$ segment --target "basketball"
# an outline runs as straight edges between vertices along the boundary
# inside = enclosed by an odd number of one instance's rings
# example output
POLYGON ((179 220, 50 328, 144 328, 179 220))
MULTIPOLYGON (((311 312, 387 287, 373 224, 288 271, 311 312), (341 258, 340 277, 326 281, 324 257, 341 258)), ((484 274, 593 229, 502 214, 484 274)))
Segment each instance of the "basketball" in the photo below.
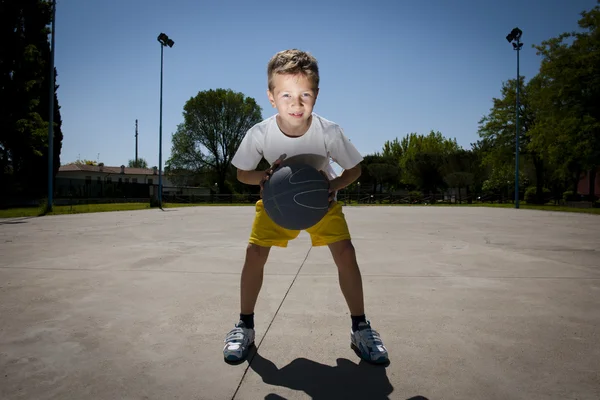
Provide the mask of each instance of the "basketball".
POLYGON ((329 206, 329 184, 326 178, 315 168, 305 163, 294 163, 281 166, 275 170, 269 179, 264 183, 263 192, 263 202, 266 213, 275 223, 284 228, 292 230, 305 230, 315 225, 327 214, 329 206))

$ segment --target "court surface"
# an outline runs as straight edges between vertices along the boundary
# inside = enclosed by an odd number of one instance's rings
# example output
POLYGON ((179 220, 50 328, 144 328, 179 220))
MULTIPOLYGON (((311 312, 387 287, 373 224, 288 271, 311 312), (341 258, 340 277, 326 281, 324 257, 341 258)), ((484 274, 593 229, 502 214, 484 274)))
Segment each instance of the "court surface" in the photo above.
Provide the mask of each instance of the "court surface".
POLYGON ((304 233, 286 249, 273 249, 265 270, 264 282, 256 309, 257 351, 251 363, 229 365, 222 360, 223 339, 239 316, 239 277, 253 214, 253 207, 203 207, 88 214, 0 220, 0 399, 25 399, 207 399, 429 399, 558 399, 599 400, 600 392, 600 216, 512 209, 424 207, 345 207, 363 276, 367 316, 381 335, 390 352, 390 364, 383 368, 362 363, 350 347, 350 317, 338 284, 337 271, 327 248, 311 248, 308 236, 304 233))

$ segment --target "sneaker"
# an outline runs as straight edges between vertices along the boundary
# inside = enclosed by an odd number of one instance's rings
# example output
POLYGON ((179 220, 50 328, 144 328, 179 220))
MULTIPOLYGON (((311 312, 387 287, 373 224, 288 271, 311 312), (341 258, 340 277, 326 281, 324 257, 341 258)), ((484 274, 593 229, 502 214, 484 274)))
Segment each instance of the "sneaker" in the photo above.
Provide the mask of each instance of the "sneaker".
POLYGON ((227 335, 224 341, 225 345, 223 350, 224 358, 228 361, 235 362, 240 361, 246 358, 250 347, 254 344, 255 334, 255 330, 247 328, 246 327, 243 321, 239 321, 231 331, 227 335))
POLYGON ((378 332, 371 328, 370 322, 361 322, 357 331, 351 333, 351 346, 358 351, 362 359, 369 362, 379 364, 388 362, 388 352, 382 341, 378 332))

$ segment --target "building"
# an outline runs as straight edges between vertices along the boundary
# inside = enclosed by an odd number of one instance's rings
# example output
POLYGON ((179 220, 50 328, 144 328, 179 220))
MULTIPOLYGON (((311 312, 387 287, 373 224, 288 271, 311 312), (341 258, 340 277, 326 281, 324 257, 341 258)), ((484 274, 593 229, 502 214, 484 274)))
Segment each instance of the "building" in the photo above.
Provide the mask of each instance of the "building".
POLYGON ((577 189, 579 195, 588 196, 590 195, 590 188, 591 190, 590 180, 593 175, 594 179, 594 194, 596 198, 600 197, 600 167, 596 169, 595 174, 592 174, 592 170, 583 172, 581 176, 578 185, 577 189))
MULTIPOLYGON (((133 168, 122 166, 106 166, 102 163, 97 165, 73 164, 61 166, 56 176, 55 185, 55 198, 78 198, 83 199, 110 198, 148 199, 157 193, 159 181, 159 172, 157 167, 151 168, 133 168)), ((210 189, 203 187, 191 187, 187 185, 177 184, 167 175, 163 171, 162 184, 164 197, 173 196, 205 196, 211 193, 210 189)))
MULTIPOLYGON (((129 168, 122 165, 120 167, 106 166, 102 163, 97 165, 73 164, 64 165, 60 167, 56 177, 61 179, 84 180, 87 184, 96 183, 135 183, 151 185, 158 185, 158 168, 129 168)), ((165 181, 165 176, 163 174, 163 186, 170 186, 170 183, 165 181)))

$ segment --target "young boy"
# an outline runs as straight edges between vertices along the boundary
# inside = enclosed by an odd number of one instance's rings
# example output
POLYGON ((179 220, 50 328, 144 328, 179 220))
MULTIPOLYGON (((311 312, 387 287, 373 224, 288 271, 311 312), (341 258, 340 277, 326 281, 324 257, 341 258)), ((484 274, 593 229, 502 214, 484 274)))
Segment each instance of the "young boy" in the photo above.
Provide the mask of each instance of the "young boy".
MULTIPOLYGON (((323 172, 330 180, 331 206, 326 216, 316 225, 308 229, 313 246, 328 246, 338 270, 340 286, 350 311, 352 321, 351 344, 365 360, 375 363, 387 362, 388 353, 378 334, 366 319, 364 310, 362 280, 347 224, 341 206, 335 199, 335 193, 355 181, 361 174, 360 162, 364 159, 346 137, 339 126, 312 112, 319 92, 319 74, 317 62, 313 56, 308 53, 293 49, 279 52, 270 61, 267 68, 268 82, 267 96, 278 113, 251 128, 244 137, 232 161, 237 170, 237 178, 243 183, 261 186, 284 160, 296 156, 323 172), (337 178, 329 163, 330 158, 344 168, 344 172, 337 178), (264 157, 271 166, 265 171, 256 170, 258 164, 264 157)), ((256 212, 241 276, 241 309, 239 321, 225 338, 224 356, 227 361, 240 361, 246 358, 249 348, 254 342, 254 309, 262 284, 264 267, 272 246, 287 247, 288 241, 296 238, 300 232, 287 230, 276 225, 265 212, 262 201, 256 202, 256 212)))

